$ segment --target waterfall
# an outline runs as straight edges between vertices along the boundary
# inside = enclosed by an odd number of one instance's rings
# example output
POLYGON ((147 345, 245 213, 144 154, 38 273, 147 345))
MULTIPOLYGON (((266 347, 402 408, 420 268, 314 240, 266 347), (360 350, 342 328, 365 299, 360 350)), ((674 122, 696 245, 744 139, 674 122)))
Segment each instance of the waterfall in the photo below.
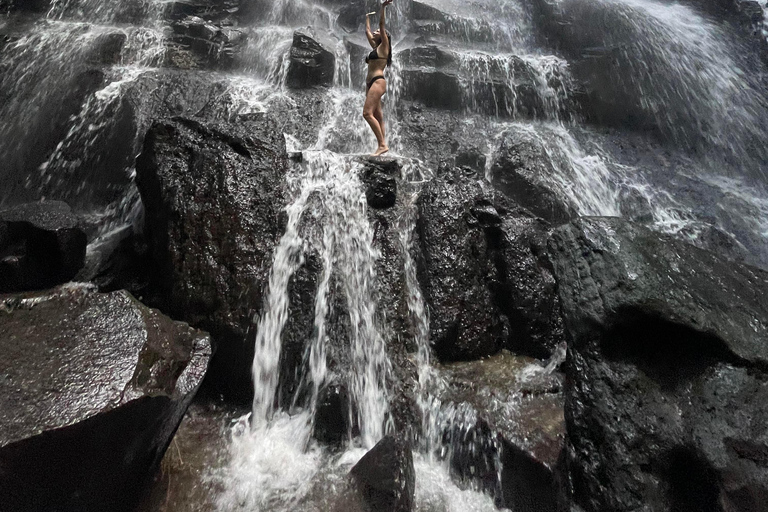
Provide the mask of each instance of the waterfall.
MULTIPOLYGON (((292 161, 286 175, 283 229, 272 255, 262 303, 251 305, 253 402, 250 411, 226 426, 228 446, 222 464, 204 470, 217 510, 325 510, 339 505, 349 468, 388 433, 412 436, 417 477, 416 510, 492 511, 501 486, 503 448, 498 431, 478 429, 483 413, 466 401, 449 399, 450 369, 433 355, 428 300, 419 282, 418 203, 423 187, 468 148, 479 156, 468 166, 491 198, 500 173, 518 172, 537 181, 577 215, 622 216, 699 244, 713 228, 751 252, 749 262, 768 266, 768 186, 765 182, 768 109, 758 76, 725 26, 699 13, 694 6, 655 0, 535 0, 553 16, 543 21, 526 0, 394 2, 387 20, 393 33, 393 64, 386 69, 385 127, 391 153, 379 161, 367 159, 376 141, 362 117, 365 84, 360 83, 363 12, 349 14, 354 7, 327 0, 269 0, 242 3, 226 22, 245 35, 245 42, 228 65, 171 70, 172 3, 161 0, 55 0, 25 32, 0 46, 0 159, 8 170, 0 179, 0 206, 43 197, 67 199, 93 226, 89 255, 106 254, 142 219, 142 206, 134 182, 134 160, 155 109, 176 99, 153 97, 166 72, 179 74, 179 89, 196 87, 193 77, 212 85, 191 116, 214 111, 216 119, 236 120, 238 115, 271 112, 284 133, 292 161), (335 58, 331 86, 299 91, 290 89, 291 48, 295 30, 315 35, 335 58), (346 431, 341 446, 326 447, 314 439, 324 391, 343 388, 346 431), (387 216, 368 205, 363 174, 372 164, 396 164, 397 202, 387 216), (404 297, 389 297, 381 289, 382 246, 377 230, 384 216, 404 297), (398 369, 411 364, 413 424, 398 424, 398 369), (292 302, 292 287, 303 278, 308 282, 302 314, 292 302), (487 481, 480 481, 468 460, 481 460, 487 481), (503 167, 510 141, 523 148, 503 167), (543 37, 541 25, 553 20, 557 27, 543 37), (456 97, 433 108, 446 90, 456 97), (390 304, 398 301, 397 319, 389 318, 390 304), (525 168, 526 149, 538 165, 525 168), (298 335, 292 322, 306 322, 298 335), (284 120, 287 111, 299 120, 284 120)), ((560 349, 547 366, 532 365, 514 375, 521 379, 553 372, 563 356, 560 349)), ((513 410, 522 391, 516 388, 496 404, 513 410)))

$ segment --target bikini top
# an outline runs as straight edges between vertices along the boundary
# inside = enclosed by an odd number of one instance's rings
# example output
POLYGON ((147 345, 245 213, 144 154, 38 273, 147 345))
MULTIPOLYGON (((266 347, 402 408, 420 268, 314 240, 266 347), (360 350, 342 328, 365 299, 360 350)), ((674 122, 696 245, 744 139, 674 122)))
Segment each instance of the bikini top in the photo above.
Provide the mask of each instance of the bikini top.
POLYGON ((365 60, 366 64, 367 63, 371 60, 379 59, 388 60, 388 58, 386 57, 380 57, 378 54, 376 49, 373 49, 368 55, 365 60))

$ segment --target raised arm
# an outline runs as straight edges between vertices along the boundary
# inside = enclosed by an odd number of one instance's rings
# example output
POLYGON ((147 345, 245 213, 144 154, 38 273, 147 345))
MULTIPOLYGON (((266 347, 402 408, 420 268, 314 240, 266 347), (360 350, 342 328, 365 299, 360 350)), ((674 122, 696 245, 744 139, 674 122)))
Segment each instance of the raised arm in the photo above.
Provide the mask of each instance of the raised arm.
POLYGON ((370 18, 371 13, 367 13, 366 16, 365 20, 366 26, 366 36, 371 47, 375 49, 376 45, 371 31, 370 22, 370 18))
POLYGON ((382 3, 379 24, 379 29, 381 37, 381 41, 387 49, 391 48, 390 43, 387 32, 385 28, 385 17, 386 7, 394 1, 392 0, 386 0, 382 3))

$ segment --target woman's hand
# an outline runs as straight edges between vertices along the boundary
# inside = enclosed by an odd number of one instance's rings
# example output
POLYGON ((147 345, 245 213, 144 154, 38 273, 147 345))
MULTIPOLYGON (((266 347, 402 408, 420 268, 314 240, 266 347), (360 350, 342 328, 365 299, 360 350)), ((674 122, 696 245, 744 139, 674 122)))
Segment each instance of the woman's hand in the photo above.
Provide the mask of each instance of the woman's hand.
POLYGON ((383 4, 382 2, 382 7, 385 7, 389 5, 394 1, 392 0, 384 0, 383 4))

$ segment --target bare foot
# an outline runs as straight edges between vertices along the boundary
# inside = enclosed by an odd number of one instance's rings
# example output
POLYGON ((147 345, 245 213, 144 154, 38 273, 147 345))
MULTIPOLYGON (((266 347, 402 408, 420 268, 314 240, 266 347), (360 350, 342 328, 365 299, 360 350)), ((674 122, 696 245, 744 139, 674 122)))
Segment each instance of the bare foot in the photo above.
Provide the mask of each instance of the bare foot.
POLYGON ((370 156, 379 156, 389 151, 389 150, 388 146, 381 146, 377 148, 377 150, 370 156))

